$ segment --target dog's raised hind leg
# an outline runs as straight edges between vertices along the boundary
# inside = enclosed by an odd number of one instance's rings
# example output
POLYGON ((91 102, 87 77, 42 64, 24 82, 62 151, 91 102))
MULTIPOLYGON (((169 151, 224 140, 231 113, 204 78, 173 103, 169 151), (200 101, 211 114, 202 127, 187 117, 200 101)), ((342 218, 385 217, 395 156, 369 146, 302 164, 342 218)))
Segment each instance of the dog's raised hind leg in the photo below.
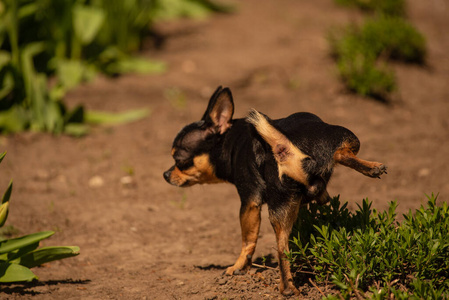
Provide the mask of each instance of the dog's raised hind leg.
POLYGON ((334 158, 335 162, 345 166, 353 169, 369 177, 376 178, 380 178, 381 174, 387 173, 387 168, 384 164, 377 162, 373 162, 364 160, 357 157, 354 153, 349 145, 339 148, 334 154, 334 158))

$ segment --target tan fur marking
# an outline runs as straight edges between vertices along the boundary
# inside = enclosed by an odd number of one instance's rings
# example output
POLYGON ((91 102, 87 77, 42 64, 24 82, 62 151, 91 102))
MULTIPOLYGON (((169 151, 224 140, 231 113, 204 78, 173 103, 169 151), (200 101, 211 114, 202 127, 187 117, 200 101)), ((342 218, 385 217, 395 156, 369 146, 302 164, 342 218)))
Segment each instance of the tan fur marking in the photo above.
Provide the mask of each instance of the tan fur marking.
POLYGON ((252 264, 252 257, 255 251, 257 241, 259 233, 261 218, 261 208, 260 201, 256 198, 249 202, 246 207, 242 208, 240 214, 240 219, 242 235, 242 249, 240 255, 234 265, 230 267, 226 270, 226 275, 233 275, 234 272, 243 273, 247 272, 250 268, 252 264))
POLYGON ((196 184, 215 183, 219 183, 224 181, 217 178, 215 174, 213 166, 210 164, 209 155, 203 154, 194 158, 194 165, 187 169, 182 171, 175 167, 171 174, 171 178, 170 179, 171 183, 176 185, 181 186, 187 183, 189 187, 190 186, 196 184))
POLYGON ((289 139, 270 124, 260 113, 253 109, 247 118, 248 121, 253 124, 258 132, 262 137, 271 147, 278 164, 279 176, 280 180, 284 174, 294 179, 308 187, 307 175, 302 168, 302 160, 308 157, 308 156, 295 146, 289 139), (286 149, 288 156, 282 160, 276 153, 276 148, 280 146, 281 145, 286 149))
POLYGON ((215 174, 215 171, 213 167, 210 162, 210 159, 208 154, 203 154, 194 158, 194 166, 198 172, 196 176, 198 177, 198 183, 216 183, 223 182, 223 180, 217 178, 215 174))
POLYGON ((372 177, 376 177, 380 178, 381 174, 386 173, 386 167, 383 163, 369 161, 358 158, 355 154, 351 149, 349 145, 345 144, 334 153, 334 160, 338 163, 345 166, 353 169, 367 176, 372 177))

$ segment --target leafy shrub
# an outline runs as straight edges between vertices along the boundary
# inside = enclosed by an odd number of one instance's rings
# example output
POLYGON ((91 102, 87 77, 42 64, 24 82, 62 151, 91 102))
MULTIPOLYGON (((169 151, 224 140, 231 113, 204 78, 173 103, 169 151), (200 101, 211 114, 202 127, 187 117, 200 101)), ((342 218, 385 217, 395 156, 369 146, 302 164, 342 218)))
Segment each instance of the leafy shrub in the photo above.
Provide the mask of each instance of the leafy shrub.
POLYGON ((428 197, 427 206, 404 215, 404 220, 401 224, 396 219, 397 202, 391 202, 388 211, 380 212, 371 209, 371 203, 365 200, 356 212, 352 213, 347 208, 347 203, 341 205, 338 198, 334 198, 328 206, 322 206, 312 203, 309 208, 301 208, 297 223, 292 233, 293 241, 292 250, 288 255, 297 272, 313 274, 317 281, 332 281, 345 298, 364 296, 376 299, 385 299, 392 295, 398 299, 447 299, 449 288, 449 210, 446 202, 439 207, 436 203, 436 196, 428 197))
POLYGON ((347 87, 349 89, 360 95, 376 97, 380 99, 386 99, 389 93, 393 92, 396 88, 396 83, 394 75, 392 71, 388 70, 385 66, 381 67, 377 66, 376 61, 371 55, 364 55, 361 53, 354 53, 354 56, 347 55, 340 57, 337 63, 338 70, 343 81, 347 87))
MULTIPOLYGON (((51 261, 75 256, 79 254, 79 247, 75 246, 49 247, 38 248, 40 241, 49 237, 55 233, 52 231, 44 231, 11 239, 0 238, 0 282, 12 282, 31 281, 37 278, 35 274, 29 269, 51 261)), ((0 209, 0 228, 5 224, 9 211, 9 202, 13 186, 12 180, 2 198, 0 209)), ((6 154, 6 152, 0 154, 0 164, 6 154)))
POLYGON ((379 17, 368 20, 361 28, 348 27, 342 33, 330 35, 330 40, 332 52, 336 59, 339 72, 344 82, 349 89, 359 94, 366 96, 373 96, 384 100, 396 88, 396 84, 393 72, 389 70, 384 66, 386 60, 398 60, 406 62, 423 63, 426 55, 425 40, 423 36, 406 21, 400 18, 384 17, 379 17))
POLYGON ((359 36, 359 40, 365 48, 371 48, 372 53, 379 57, 380 56, 385 58, 415 63, 423 63, 425 58, 426 52, 425 39, 410 23, 405 20, 400 18, 383 17, 373 19, 369 19, 361 28, 359 36))

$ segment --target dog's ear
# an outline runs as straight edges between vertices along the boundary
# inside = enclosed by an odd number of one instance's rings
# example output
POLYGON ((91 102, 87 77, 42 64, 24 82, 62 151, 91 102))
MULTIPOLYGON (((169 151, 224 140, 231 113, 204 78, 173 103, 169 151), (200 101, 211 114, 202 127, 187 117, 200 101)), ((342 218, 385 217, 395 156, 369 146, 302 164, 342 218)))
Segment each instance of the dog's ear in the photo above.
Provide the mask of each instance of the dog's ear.
POLYGON ((232 96, 231 92, 229 88, 223 88, 219 86, 212 96, 209 102, 208 107, 202 118, 206 123, 213 125, 215 131, 221 134, 228 130, 231 126, 231 121, 233 116, 234 110, 234 105, 232 96))

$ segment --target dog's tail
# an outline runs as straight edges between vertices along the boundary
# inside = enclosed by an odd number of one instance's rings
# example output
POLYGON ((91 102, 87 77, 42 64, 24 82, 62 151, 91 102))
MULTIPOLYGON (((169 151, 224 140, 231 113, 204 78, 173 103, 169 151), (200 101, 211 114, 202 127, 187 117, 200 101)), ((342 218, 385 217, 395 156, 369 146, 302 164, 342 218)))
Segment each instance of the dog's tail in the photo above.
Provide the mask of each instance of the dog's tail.
POLYGON ((270 146, 277 163, 279 176, 280 180, 282 180, 282 175, 284 174, 304 185, 306 187, 308 198, 316 199, 318 203, 323 204, 329 201, 330 197, 326 190, 326 183, 322 180, 316 179, 309 183, 309 178, 307 173, 304 169, 304 159, 311 159, 308 155, 304 153, 296 146, 283 133, 270 123, 271 120, 266 116, 252 108, 246 119, 249 123, 253 124, 259 134, 270 146))
POLYGON ((307 172, 302 168, 303 162, 308 156, 299 149, 281 132, 270 123, 268 118, 256 110, 252 109, 246 119, 249 123, 253 124, 255 128, 262 138, 270 145, 278 165, 280 179, 284 174, 294 179, 308 187, 307 172))
POLYGON ((246 119, 249 123, 253 124, 257 131, 262 137, 272 148, 274 152, 274 150, 278 144, 282 144, 286 145, 291 143, 286 136, 279 131, 272 125, 269 122, 266 116, 254 109, 251 109, 246 119))

